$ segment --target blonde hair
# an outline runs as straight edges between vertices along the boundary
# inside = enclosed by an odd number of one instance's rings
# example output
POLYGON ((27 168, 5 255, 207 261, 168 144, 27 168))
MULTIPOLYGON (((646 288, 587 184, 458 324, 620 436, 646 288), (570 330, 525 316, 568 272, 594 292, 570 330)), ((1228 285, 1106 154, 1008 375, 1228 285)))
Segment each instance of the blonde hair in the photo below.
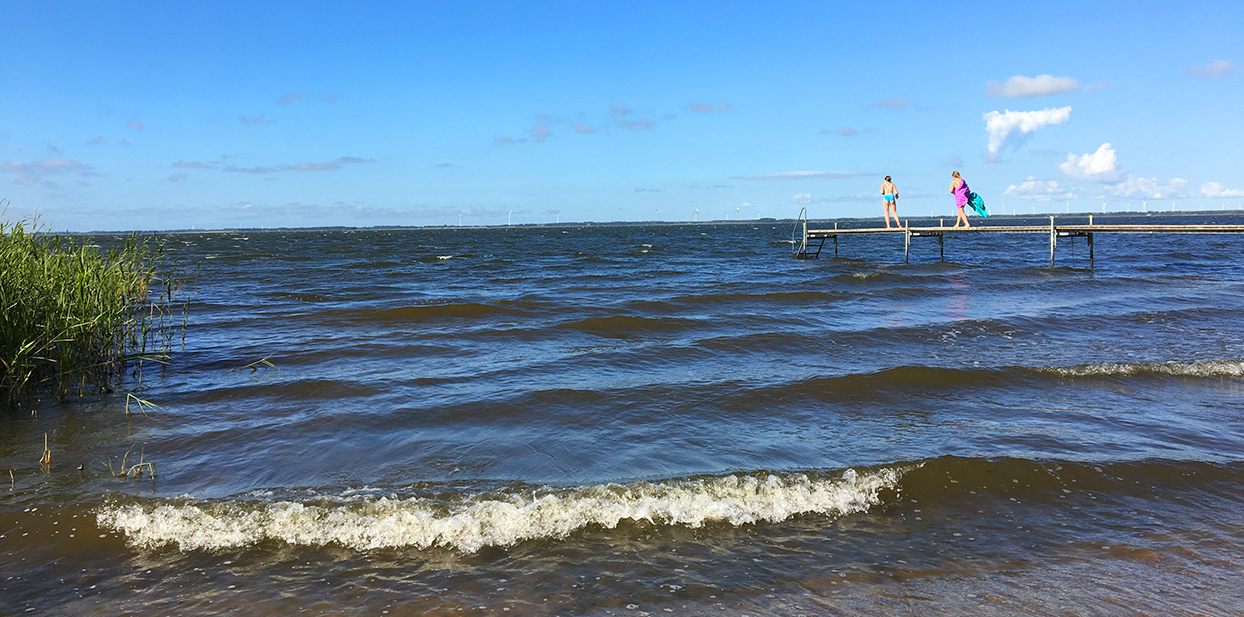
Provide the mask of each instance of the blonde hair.
POLYGON ((952 171, 952 176, 955 178, 961 178, 960 174, 958 171, 954 171, 953 173, 952 171))

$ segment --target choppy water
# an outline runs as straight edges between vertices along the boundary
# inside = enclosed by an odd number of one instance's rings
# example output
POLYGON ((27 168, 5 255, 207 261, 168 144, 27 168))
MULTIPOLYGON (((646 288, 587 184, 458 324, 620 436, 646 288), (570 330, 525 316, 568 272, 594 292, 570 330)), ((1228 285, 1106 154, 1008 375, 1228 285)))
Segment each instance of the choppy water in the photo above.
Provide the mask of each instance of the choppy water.
MULTIPOLYGON (((38 414, 9 412, 0 426, 0 475, 15 474, 0 486, 0 612, 7 614, 237 614, 542 615, 1241 614, 1244 603, 1244 236, 1098 237, 1093 271, 1082 241, 1062 242, 1054 269, 1043 236, 950 238, 941 264, 933 241, 914 240, 912 264, 903 264, 899 237, 843 239, 839 259, 791 260, 788 222, 720 225, 178 234, 171 241, 181 262, 201 265, 185 346, 167 372, 147 371, 139 394, 161 408, 126 418, 124 395, 33 405, 38 414), (108 473, 128 453, 156 463, 156 480, 117 480, 108 473), (53 451, 50 474, 38 471, 45 432, 53 451), (276 368, 239 369, 267 357, 276 368)), ((1242 222, 1223 216, 1183 222, 1242 222)))

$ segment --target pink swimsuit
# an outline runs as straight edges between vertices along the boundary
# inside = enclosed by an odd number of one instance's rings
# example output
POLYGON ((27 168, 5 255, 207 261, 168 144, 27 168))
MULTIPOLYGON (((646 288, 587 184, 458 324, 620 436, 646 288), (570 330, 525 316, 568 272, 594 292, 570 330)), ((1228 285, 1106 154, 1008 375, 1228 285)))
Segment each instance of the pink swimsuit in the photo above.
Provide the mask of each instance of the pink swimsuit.
POLYGON ((969 188, 964 180, 960 179, 960 186, 954 190, 954 194, 957 207, 962 208, 968 204, 969 200, 969 188))

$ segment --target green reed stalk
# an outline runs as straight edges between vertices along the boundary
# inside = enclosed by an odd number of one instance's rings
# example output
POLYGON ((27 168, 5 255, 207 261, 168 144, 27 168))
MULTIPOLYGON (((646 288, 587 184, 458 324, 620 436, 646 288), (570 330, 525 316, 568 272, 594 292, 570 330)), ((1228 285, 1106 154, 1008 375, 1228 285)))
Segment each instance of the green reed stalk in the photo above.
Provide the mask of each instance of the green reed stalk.
POLYGON ((61 401, 75 391, 81 396, 88 391, 111 392, 131 367, 140 378, 144 362, 163 363, 171 351, 176 329, 185 325, 184 316, 179 324, 172 303, 181 285, 175 277, 163 275, 171 269, 160 239, 131 236, 123 247, 103 253, 75 238, 45 234, 28 228, 24 222, 9 224, 0 221, 0 371, 0 396, 12 406, 25 391, 50 386, 61 401))

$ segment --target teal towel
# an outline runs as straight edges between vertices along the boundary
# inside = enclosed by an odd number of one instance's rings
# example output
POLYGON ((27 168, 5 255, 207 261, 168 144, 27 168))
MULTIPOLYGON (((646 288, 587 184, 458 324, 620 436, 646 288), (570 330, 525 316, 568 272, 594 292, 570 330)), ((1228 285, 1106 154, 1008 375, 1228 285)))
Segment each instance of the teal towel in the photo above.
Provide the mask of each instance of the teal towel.
POLYGON ((976 214, 986 219, 988 215, 983 199, 979 195, 972 191, 969 196, 969 206, 974 210, 976 214))

